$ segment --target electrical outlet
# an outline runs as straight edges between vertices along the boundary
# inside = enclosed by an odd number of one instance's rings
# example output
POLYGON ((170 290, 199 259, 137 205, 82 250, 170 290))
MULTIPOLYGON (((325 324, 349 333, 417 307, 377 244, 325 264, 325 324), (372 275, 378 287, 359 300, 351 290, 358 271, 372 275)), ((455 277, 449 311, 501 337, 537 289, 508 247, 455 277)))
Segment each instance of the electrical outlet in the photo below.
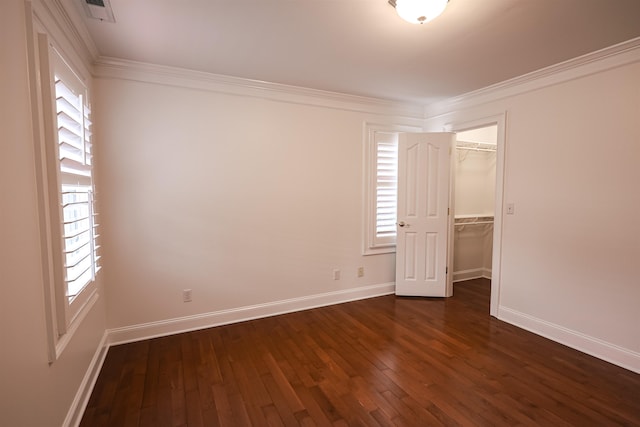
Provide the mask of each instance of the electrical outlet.
POLYGON ((192 300, 192 290, 190 289, 184 289, 183 292, 183 302, 191 302, 192 300))
POLYGON ((363 277, 364 275, 364 267, 358 267, 357 272, 357 277, 363 277))
POLYGON ((336 269, 334 270, 333 271, 333 280, 340 280, 340 270, 336 269))

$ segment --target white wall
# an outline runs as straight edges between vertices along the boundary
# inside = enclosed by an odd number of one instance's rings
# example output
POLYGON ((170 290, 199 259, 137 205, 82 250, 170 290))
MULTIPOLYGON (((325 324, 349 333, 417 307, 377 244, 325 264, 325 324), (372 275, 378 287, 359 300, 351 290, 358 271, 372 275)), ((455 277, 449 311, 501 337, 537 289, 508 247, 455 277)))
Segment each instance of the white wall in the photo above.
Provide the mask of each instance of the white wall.
POLYGON ((490 125, 463 131, 457 132, 457 141, 476 143, 492 144, 496 146, 498 137, 497 133, 498 133, 497 125, 490 125))
POLYGON ((455 157, 455 216, 493 216, 495 207, 496 153, 485 151, 455 150, 455 157))
MULTIPOLYGON (((103 142, 99 162, 105 249, 104 261, 108 292, 108 328, 121 328, 332 292, 394 282, 394 255, 362 256, 363 124, 395 121, 391 118, 347 110, 286 102, 114 78, 97 78, 94 109, 97 115, 96 133, 103 142), (182 303, 182 289, 192 289, 193 302, 182 303), (341 269, 341 280, 332 280, 332 269, 341 269), (356 277, 359 265, 365 268, 364 278, 356 277)), ((417 119, 404 124, 422 124, 417 119)))
POLYGON ((0 426, 57 426, 62 425, 105 330, 104 298, 100 299, 57 361, 49 366, 45 322, 44 297, 39 238, 34 151, 29 100, 24 0, 3 0, 0 16, 0 54, 1 73, 0 86, 4 101, 0 104, 0 126, 3 132, 0 148, 0 157, 3 161, 0 170, 0 193, 2 197, 0 208, 0 287, 2 294, 0 303, 0 426))
MULTIPOLYGON (((445 124, 473 120, 507 111, 504 201, 515 204, 515 215, 504 215, 500 303, 500 317, 640 371, 640 336, 638 332, 640 291, 637 262, 640 257, 640 223, 635 219, 640 211, 640 193, 637 188, 640 181, 640 63, 634 58, 629 64, 589 74, 536 90, 505 97, 496 89, 497 101, 480 103, 470 98, 466 106, 463 99, 451 112, 433 116, 428 122, 428 129, 441 130, 445 124)), ((588 71, 599 64, 589 63, 585 67, 588 71)))
POLYGON ((479 225, 455 226, 454 239, 454 258, 453 267, 454 281, 465 280, 481 277, 491 278, 491 257, 493 228, 491 224, 479 225))

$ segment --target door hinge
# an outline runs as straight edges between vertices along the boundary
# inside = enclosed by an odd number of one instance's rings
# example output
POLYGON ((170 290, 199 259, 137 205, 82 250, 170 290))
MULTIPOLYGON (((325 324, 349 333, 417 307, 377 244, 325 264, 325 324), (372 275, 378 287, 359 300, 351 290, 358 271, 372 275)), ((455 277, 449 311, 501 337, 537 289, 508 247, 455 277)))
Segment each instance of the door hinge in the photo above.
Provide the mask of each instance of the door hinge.
POLYGON ((448 267, 449 266, 445 267, 445 274, 448 274, 448 267))
POLYGON ((450 213, 450 208, 447 208, 447 214, 449 217, 450 213))

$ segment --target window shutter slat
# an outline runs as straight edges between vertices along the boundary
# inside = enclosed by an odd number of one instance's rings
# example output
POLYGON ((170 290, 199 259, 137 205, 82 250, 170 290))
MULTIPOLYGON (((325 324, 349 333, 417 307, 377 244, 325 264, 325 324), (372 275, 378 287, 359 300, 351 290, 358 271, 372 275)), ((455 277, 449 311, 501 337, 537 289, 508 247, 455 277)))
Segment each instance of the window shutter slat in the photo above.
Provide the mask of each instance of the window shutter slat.
POLYGON ((57 116, 58 122, 58 126, 59 130, 64 129, 71 134, 72 138, 74 136, 82 140, 83 136, 83 130, 82 123, 76 120, 60 110, 57 116))
POLYGON ((65 144, 73 147, 80 150, 83 150, 83 145, 82 138, 76 134, 64 127, 60 127, 58 131, 58 136, 59 144, 65 144))
MULTIPOLYGON (((69 174, 78 175, 87 177, 91 177, 91 165, 87 165, 83 162, 79 162, 68 157, 60 158, 60 168, 61 172, 69 174)), ((66 154, 65 152, 60 154, 66 154)))

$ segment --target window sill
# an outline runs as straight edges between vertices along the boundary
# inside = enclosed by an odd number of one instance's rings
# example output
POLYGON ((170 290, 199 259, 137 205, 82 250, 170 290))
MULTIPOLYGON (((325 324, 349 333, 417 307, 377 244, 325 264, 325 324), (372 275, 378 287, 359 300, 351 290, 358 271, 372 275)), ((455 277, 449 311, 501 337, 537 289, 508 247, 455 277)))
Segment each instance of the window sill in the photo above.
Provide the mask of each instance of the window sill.
POLYGON ((395 244, 394 246, 390 246, 374 248, 365 248, 362 255, 364 256, 377 255, 387 254, 391 254, 396 252, 396 249, 395 244))
POLYGON ((96 289, 94 290, 90 297, 80 309, 68 328, 66 333, 59 337, 55 345, 55 355, 53 355, 53 359, 48 362, 51 364, 60 357, 66 347, 79 327, 83 322, 84 319, 99 299, 99 295, 96 289))

